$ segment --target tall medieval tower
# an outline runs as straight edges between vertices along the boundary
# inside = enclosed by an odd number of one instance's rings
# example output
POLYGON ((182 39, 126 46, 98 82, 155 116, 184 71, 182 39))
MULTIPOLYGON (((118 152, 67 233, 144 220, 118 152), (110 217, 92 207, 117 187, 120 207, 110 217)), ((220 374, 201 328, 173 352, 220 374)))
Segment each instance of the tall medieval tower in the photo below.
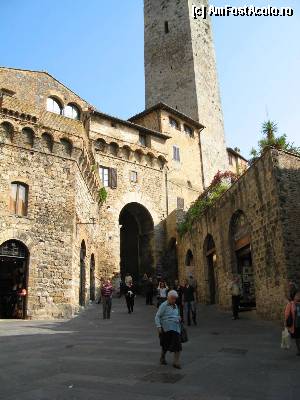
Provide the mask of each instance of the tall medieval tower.
POLYGON ((216 66, 216 62, 212 34, 211 23, 210 19, 194 19, 193 6, 208 6, 208 0, 144 0, 145 38, 145 69, 146 91, 146 109, 161 101, 203 124, 205 128, 201 134, 201 145, 205 184, 207 187, 218 170, 228 170, 228 159, 226 149, 223 121, 216 66))

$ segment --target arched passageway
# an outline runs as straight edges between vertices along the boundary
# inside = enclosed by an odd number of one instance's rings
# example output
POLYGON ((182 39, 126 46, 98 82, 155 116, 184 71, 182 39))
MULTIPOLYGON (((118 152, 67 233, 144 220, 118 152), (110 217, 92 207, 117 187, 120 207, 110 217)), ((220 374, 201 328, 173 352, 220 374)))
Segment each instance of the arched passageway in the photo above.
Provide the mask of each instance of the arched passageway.
POLYGON ((80 253, 80 273, 79 292, 79 305, 81 306, 85 306, 86 298, 86 247, 84 239, 81 244, 80 253))
POLYGON ((254 307, 256 306, 254 272, 252 262, 251 240, 250 229, 250 225, 244 213, 239 209, 232 217, 230 225, 230 238, 233 257, 232 269, 233 274, 237 274, 240 278, 241 290, 241 306, 248 307, 254 307))
POLYGON ((0 247, 0 318, 14 318, 21 319, 26 318, 27 304, 28 267, 29 261, 29 252, 26 246, 22 242, 15 240, 10 240, 3 243, 0 247))
POLYGON ((119 218, 120 230, 120 267, 122 279, 127 272, 132 276, 135 282, 139 282, 144 273, 152 274, 154 259, 153 249, 154 227, 153 220, 150 213, 145 207, 138 203, 134 202, 128 204, 121 210, 119 218))
POLYGON ((211 304, 215 304, 216 302, 217 291, 216 280, 216 262, 217 260, 215 244, 213 237, 210 235, 208 235, 205 241, 204 246, 204 255, 206 259, 207 272, 208 292, 208 303, 211 304))
POLYGON ((91 255, 90 266, 90 299, 91 301, 95 301, 95 289, 96 291, 95 284, 95 259, 94 254, 91 255))
POLYGON ((162 278, 166 280, 167 282, 172 283, 177 279, 179 274, 178 271, 178 256, 177 241, 175 237, 172 237, 169 241, 163 256, 162 261, 162 270, 161 272, 162 278))

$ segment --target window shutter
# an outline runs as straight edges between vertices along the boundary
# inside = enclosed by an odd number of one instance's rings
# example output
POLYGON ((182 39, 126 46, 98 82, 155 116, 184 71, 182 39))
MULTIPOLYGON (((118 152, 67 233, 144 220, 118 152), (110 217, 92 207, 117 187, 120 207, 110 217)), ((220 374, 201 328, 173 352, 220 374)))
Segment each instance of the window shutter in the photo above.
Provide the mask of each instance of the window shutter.
POLYGON ((110 187, 113 189, 117 188, 117 170, 113 168, 110 168, 110 187))

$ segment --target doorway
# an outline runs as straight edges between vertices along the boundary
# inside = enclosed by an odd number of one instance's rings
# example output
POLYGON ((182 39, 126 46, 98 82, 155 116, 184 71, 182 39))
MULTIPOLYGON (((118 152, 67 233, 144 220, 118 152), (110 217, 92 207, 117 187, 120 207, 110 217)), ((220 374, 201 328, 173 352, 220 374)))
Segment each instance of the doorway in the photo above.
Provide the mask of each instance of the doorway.
POLYGON ((90 268, 90 299, 91 301, 95 301, 95 259, 94 254, 91 255, 90 268))
POLYGON ((79 305, 81 306, 85 306, 86 300, 86 246, 84 240, 83 240, 81 244, 80 255, 80 274, 79 293, 79 305))
POLYGON ((256 304, 255 287, 254 270, 252 262, 251 240, 250 229, 250 225, 245 215, 242 211, 237 211, 233 216, 231 222, 231 239, 233 247, 233 251, 234 255, 233 260, 233 273, 238 275, 240 279, 241 299, 241 307, 248 308, 255 308, 256 304))
POLYGON ((205 249, 205 253, 207 268, 208 291, 208 303, 211 304, 216 304, 217 289, 216 288, 216 262, 217 260, 215 244, 212 236, 208 235, 206 239, 205 249))
POLYGON ((153 252, 154 225, 151 215, 147 209, 139 203, 134 202, 128 204, 121 210, 119 218, 120 230, 120 267, 122 280, 126 274, 130 274, 136 283, 140 283, 141 279, 145 273, 151 274, 153 270, 154 257, 153 252))
POLYGON ((0 245, 0 318, 6 319, 10 319, 14 318, 18 319, 22 319, 26 318, 27 304, 27 291, 28 271, 29 253, 27 247, 22 242, 15 240, 10 240, 0 245))

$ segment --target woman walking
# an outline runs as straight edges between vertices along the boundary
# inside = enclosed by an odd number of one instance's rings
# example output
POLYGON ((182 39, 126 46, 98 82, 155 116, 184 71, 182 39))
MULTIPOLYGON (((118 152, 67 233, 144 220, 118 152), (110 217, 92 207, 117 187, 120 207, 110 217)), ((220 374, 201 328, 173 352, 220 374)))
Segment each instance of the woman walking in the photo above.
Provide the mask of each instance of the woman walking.
POLYGON ((161 349, 160 365, 167 365, 166 359, 166 355, 167 351, 175 353, 174 354, 173 368, 181 369, 180 362, 179 364, 180 352, 182 351, 181 338, 180 336, 181 332, 181 328, 179 312, 176 302, 178 295, 175 290, 171 290, 168 294, 167 300, 162 303, 159 308, 156 314, 155 319, 155 323, 158 330, 160 341, 161 349))
POLYGON ((130 282, 125 286, 125 298, 129 314, 133 313, 134 304, 135 292, 135 290, 132 281, 128 281, 130 282))
POLYGON ((169 289, 168 288, 165 282, 161 281, 160 280, 157 290, 157 307, 158 307, 164 302, 167 300, 167 294, 169 289))
POLYGON ((295 339, 297 348, 297 355, 300 356, 300 292, 297 292, 294 297, 294 299, 287 304, 285 311, 285 324, 288 329, 290 333, 292 338, 295 339))

